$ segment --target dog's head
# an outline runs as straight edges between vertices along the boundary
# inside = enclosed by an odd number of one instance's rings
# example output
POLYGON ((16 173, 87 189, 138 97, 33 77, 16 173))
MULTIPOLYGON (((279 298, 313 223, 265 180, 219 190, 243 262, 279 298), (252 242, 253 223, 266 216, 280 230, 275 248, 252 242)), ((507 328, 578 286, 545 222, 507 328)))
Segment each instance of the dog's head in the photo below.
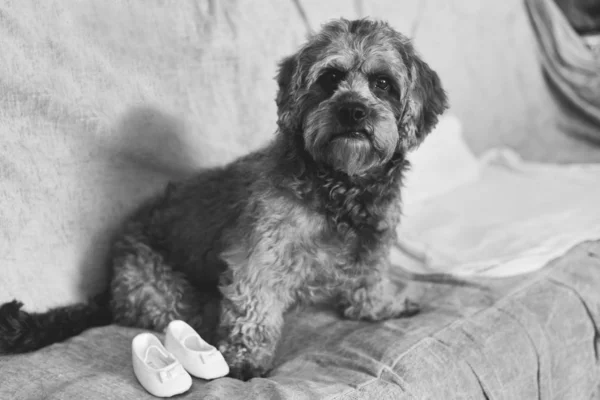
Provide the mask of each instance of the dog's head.
POLYGON ((361 175, 390 161, 395 154, 415 148, 437 123, 438 117, 447 107, 447 99, 437 74, 416 54, 409 40, 384 22, 363 19, 354 21, 341 19, 328 23, 295 54, 282 61, 277 79, 279 86, 277 98, 279 125, 282 131, 301 134, 304 147, 315 161, 351 175, 361 175))

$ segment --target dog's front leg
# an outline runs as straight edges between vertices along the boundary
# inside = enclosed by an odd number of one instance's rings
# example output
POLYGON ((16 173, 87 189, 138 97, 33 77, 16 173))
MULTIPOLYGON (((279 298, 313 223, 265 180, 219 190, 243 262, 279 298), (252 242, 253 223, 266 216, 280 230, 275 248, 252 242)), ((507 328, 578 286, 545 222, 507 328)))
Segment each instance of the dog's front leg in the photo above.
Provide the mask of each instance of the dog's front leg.
POLYGON ((370 276, 358 279, 351 285, 347 285, 345 289, 340 293, 340 305, 342 313, 347 319, 358 320, 379 321, 392 318, 411 316, 419 312, 419 307, 415 301, 418 296, 419 288, 416 283, 393 282, 384 274, 378 272, 370 276))
POLYGON ((239 379, 246 380, 256 377, 264 376, 270 369, 275 349, 280 337, 285 307, 276 294, 268 285, 268 281, 260 280, 240 279, 227 286, 220 288, 223 294, 221 318, 219 329, 219 349, 223 354, 230 368, 230 376, 239 379), (257 286, 257 282, 265 283, 257 286))

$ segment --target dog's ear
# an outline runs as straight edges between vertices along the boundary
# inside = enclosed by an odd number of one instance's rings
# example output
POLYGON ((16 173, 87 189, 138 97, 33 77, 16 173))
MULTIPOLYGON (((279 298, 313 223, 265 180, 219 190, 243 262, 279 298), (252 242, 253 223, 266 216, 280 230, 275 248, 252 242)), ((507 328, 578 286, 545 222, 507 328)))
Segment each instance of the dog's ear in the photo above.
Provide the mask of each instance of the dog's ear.
POLYGON ((442 114, 448 106, 447 101, 447 97, 437 74, 417 55, 413 53, 410 58, 412 62, 409 69, 410 79, 408 94, 405 98, 405 115, 399 123, 401 132, 404 132, 408 141, 407 148, 412 149, 418 146, 438 122, 438 116, 442 114))
POLYGON ((280 63, 278 73, 276 78, 278 85, 278 92, 276 98, 276 102, 278 109, 278 123, 283 128, 292 126, 292 105, 294 97, 294 77, 296 73, 298 63, 296 55, 292 55, 283 59, 280 63))

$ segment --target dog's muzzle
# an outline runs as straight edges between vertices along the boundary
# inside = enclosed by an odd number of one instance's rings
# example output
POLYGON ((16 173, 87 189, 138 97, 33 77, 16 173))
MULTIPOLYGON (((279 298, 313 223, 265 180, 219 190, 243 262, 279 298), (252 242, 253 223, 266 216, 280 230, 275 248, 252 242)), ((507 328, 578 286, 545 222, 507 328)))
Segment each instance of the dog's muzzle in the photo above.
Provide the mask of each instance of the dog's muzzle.
POLYGON ((365 123, 368 117, 368 109, 364 104, 354 101, 342 103, 337 109, 337 117, 340 128, 338 132, 334 135, 335 139, 341 137, 351 139, 367 139, 372 135, 365 127, 365 123))

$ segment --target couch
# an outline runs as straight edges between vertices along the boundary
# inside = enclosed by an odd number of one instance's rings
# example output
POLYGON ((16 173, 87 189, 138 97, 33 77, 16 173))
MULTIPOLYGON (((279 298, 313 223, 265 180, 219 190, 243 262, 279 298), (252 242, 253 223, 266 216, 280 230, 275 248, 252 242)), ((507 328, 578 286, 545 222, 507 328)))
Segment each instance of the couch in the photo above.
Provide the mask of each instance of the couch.
MULTIPOLYGON (((74 2, 26 1, 0 3, 0 265, 0 303, 18 297, 32 312, 76 301, 103 290, 107 277, 103 258, 113 231, 125 214, 171 179, 183 177, 203 167, 224 163, 261 145, 275 132, 275 62, 294 51, 308 32, 330 17, 380 16, 415 39, 416 47, 441 77, 450 95, 451 111, 463 121, 466 140, 476 154, 499 145, 514 147, 525 159, 555 162, 599 162, 600 150, 562 133, 554 121, 556 108, 544 86, 532 33, 521 1, 489 2, 456 0, 351 2, 213 0, 74 2)), ((426 310, 416 317, 375 324, 345 321, 328 309, 303 310, 289 315, 273 372, 268 377, 245 382, 225 378, 210 382, 198 380, 183 398, 214 399, 570 399, 600 398, 599 326, 600 322, 600 241, 581 244, 543 270, 516 278, 485 281, 482 288, 427 284, 426 310)), ((82 335, 29 354, 0 357, 0 399, 110 399, 151 398, 136 381, 130 363, 130 342, 139 330, 114 325, 87 330, 82 335)))

